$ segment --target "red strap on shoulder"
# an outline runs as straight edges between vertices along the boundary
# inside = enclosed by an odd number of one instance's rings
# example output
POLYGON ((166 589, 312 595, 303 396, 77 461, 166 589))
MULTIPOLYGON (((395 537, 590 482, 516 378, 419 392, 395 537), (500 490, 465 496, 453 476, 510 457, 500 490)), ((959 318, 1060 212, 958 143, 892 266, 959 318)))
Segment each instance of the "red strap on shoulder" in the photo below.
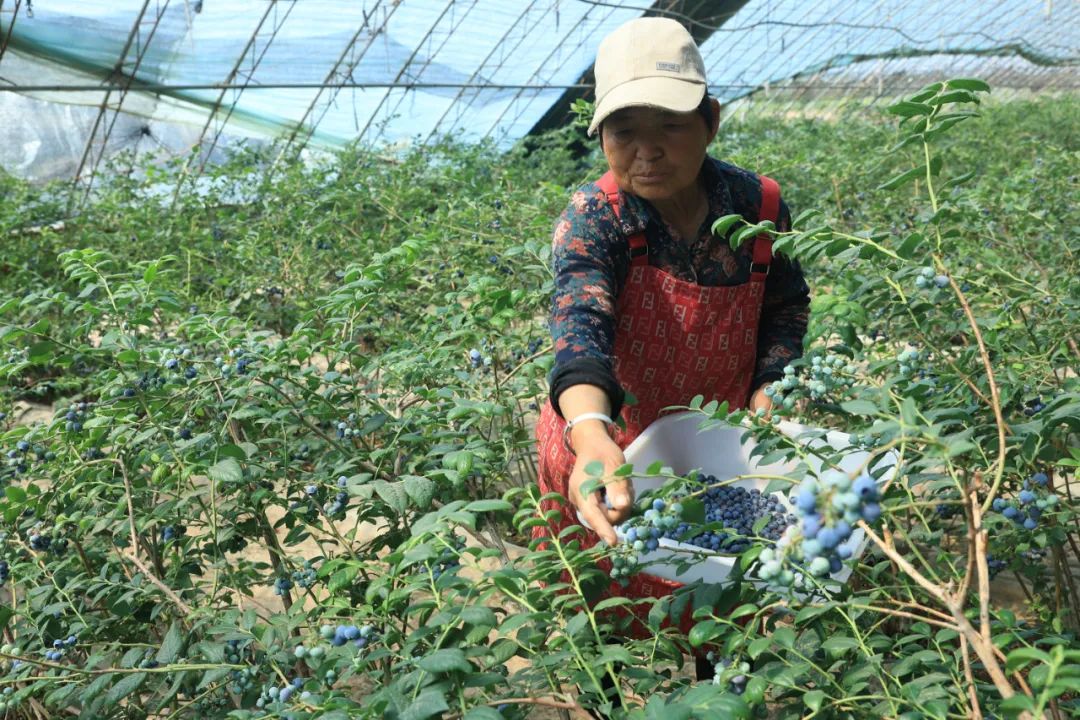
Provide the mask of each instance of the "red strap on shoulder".
MULTIPOLYGON (((761 203, 758 214, 758 221, 769 220, 776 225, 779 220, 779 212, 780 190, 778 183, 773 179, 763 175, 759 175, 761 186, 761 203)), ((754 243, 751 268, 751 281, 758 282, 764 282, 768 274, 772 256, 772 240, 766 233, 756 237, 754 243)))
MULTIPOLYGON (((618 184, 613 174, 609 169, 597 182, 598 187, 606 194, 609 203, 617 218, 621 219, 621 207, 618 184)), ((631 266, 643 266, 648 264, 648 249, 644 231, 629 235, 628 240, 630 250, 631 266)))

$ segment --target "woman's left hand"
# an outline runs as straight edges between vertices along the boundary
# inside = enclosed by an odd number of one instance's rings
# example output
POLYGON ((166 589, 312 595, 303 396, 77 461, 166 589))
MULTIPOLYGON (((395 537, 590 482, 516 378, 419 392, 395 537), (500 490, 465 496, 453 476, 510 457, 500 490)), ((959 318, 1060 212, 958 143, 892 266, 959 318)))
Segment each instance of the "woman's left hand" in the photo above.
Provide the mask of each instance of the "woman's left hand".
POLYGON ((769 385, 767 384, 758 388, 751 396, 748 408, 751 412, 755 412, 759 409, 764 409, 766 417, 770 416, 773 405, 772 399, 765 393, 765 388, 769 385))

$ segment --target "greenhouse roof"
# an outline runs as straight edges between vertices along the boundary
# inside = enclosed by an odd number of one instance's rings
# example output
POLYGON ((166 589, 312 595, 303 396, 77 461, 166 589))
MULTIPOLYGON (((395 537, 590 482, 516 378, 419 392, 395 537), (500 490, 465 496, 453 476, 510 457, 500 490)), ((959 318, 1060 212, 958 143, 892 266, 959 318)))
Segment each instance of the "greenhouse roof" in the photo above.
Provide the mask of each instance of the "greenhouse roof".
POLYGON ((0 91, 0 117, 7 140, 0 152, 0 168, 34 177, 91 176, 107 156, 119 148, 165 148, 179 153, 201 143, 204 159, 237 138, 284 138, 294 150, 305 146, 334 147, 350 142, 428 142, 449 132, 466 139, 490 138, 507 145, 536 130, 564 122, 572 98, 591 97, 591 65, 600 39, 621 23, 644 14, 664 14, 680 20, 696 35, 706 61, 712 93, 723 101, 763 98, 782 107, 826 109, 852 98, 875 102, 945 76, 976 76, 1007 92, 1075 90, 1080 43, 1080 3, 1023 0, 927 2, 752 0, 605 2, 598 0, 370 0, 355 2, 272 0, 50 0, 0 0, 0 91))

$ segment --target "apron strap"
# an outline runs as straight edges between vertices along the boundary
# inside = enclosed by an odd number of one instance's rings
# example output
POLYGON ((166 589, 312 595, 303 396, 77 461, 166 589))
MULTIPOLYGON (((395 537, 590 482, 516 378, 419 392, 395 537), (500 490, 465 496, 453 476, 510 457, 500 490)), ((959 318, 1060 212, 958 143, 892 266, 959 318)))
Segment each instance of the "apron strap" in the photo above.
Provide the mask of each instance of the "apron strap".
MULTIPOLYGON (((605 194, 611 207, 617 218, 621 220, 621 205, 618 185, 613 173, 609 170, 597 181, 597 185, 605 194)), ((631 262, 631 266, 646 266, 648 262, 648 248, 644 230, 628 236, 628 240, 631 262)))
MULTIPOLYGON (((775 225, 779 219, 780 188, 776 181, 764 175, 759 175, 761 186, 761 204, 759 208, 758 221, 771 220, 775 225)), ((754 243, 750 278, 752 282, 764 282, 769 272, 772 256, 772 240, 766 233, 756 237, 754 243)))

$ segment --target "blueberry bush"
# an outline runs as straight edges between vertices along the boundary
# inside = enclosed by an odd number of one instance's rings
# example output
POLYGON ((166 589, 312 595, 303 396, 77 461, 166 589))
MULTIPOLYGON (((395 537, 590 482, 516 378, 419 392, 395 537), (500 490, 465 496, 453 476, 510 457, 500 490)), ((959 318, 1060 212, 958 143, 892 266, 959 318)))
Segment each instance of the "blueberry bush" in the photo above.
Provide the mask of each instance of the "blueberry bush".
MULTIPOLYGON (((887 108, 837 123, 767 119, 724 125, 714 154, 777 177, 798 217, 792 232, 776 235, 776 248, 801 260, 815 291, 806 351, 769 390, 777 409, 769 418, 695 400, 702 424, 743 427, 763 461, 793 460, 800 469, 753 494, 733 479, 673 476, 661 467, 632 469, 666 479, 625 526, 627 542, 584 549, 574 529, 538 545, 529 534, 547 519, 539 508, 532 430, 552 360, 547 324, 550 230, 572 187, 603 168, 596 148, 579 158, 581 127, 570 127, 508 151, 449 140, 420 151, 356 147, 315 163, 276 162, 269 151, 242 150, 178 194, 184 163, 139 169, 121 156, 89 204, 69 214, 64 189, 0 178, 0 413, 0 630, 0 712, 19 718, 587 718, 591 711, 628 718, 1068 717, 1080 710, 1080 607, 1075 480, 1080 460, 1080 247, 1076 168, 1080 111, 1074 97, 994 104, 981 81, 939 82, 887 108), (725 584, 690 583, 661 601, 605 596, 608 583, 649 569, 643 557, 663 537, 682 539, 701 550, 678 561, 690 565, 717 553, 735 559, 725 584), (781 417, 850 433, 850 449, 896 459, 895 474, 836 471, 841 451, 811 451, 775 428, 781 417), (47 421, 23 422, 25 403, 48 407, 47 421), (688 613, 696 620, 686 635, 668 621, 688 613), (704 657, 712 672, 695 678, 691 653, 704 657), (649 632, 627 633, 631 608, 649 632)), ((715 229, 737 243, 764 229, 724 217, 715 229)))

